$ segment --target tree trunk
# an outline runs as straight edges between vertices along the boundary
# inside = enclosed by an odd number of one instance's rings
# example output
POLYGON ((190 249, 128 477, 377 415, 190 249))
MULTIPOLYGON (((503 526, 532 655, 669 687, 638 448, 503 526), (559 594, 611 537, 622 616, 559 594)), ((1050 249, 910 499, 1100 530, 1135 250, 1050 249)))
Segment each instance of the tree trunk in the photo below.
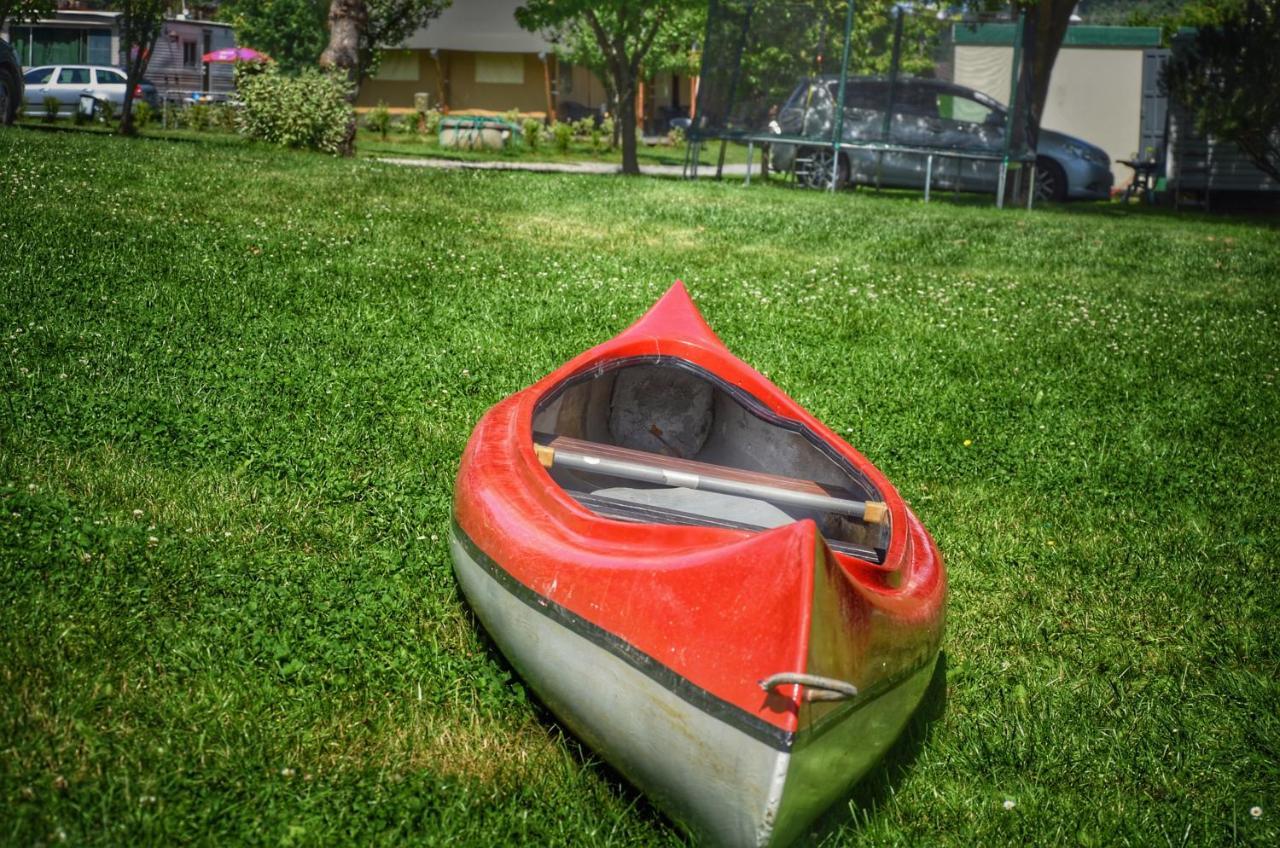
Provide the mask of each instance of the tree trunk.
POLYGON ((141 43, 136 44, 136 50, 129 56, 125 65, 126 75, 125 98, 123 102, 118 133, 125 136, 135 136, 137 131, 134 122, 133 108, 134 94, 144 77, 150 56, 163 25, 162 20, 156 20, 149 34, 136 35, 136 30, 126 32, 125 41, 132 42, 140 38, 141 43))
MULTIPOLYGON (((331 0, 329 15, 330 40, 319 61, 321 67, 345 73, 350 83, 348 101, 354 106, 360 81, 359 52, 361 35, 367 27, 368 13, 364 0, 331 0)), ((351 157, 354 153, 357 124, 353 113, 339 148, 340 155, 351 157)))
MULTIPOLYGON (((1037 150, 1041 122, 1048 94, 1052 70, 1069 25, 1077 0, 1039 0, 1034 4, 1026 8, 1022 37, 1022 55, 1018 72, 1017 100, 1014 125, 1012 129, 1011 147, 1013 151, 1037 150)), ((1025 201, 1032 182, 1028 179, 1020 181, 1021 191, 1014 201, 1018 203, 1025 201)))
POLYGON ((640 175, 637 156, 636 133, 636 104, 637 92, 634 80, 629 80, 620 85, 619 99, 620 105, 618 119, 615 124, 621 127, 622 174, 640 175))
POLYGON ((1077 0, 1041 0, 1036 6, 1028 10, 1027 29, 1024 34, 1024 69, 1029 76, 1028 94, 1031 111, 1031 140, 1033 147, 1038 141, 1039 127, 1047 100, 1052 70, 1069 25, 1072 12, 1077 4, 1077 0))

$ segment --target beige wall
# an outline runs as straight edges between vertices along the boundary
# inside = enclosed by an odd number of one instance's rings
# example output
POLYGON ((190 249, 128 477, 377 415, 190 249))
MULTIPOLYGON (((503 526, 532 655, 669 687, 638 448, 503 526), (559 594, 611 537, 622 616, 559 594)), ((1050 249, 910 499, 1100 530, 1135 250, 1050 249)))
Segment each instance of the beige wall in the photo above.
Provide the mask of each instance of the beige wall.
MULTIPOLYGON (((1042 126, 1078 137, 1105 149, 1113 161, 1112 170, 1118 185, 1126 183, 1133 174, 1128 168, 1114 163, 1115 159, 1127 159, 1138 150, 1140 139, 1141 84, 1143 50, 1137 49, 1063 47, 1055 63, 1042 126)), ((955 52, 955 82, 984 92, 1002 102, 1008 102, 1012 53, 1011 47, 957 45, 955 52)))
MULTIPOLYGON (((514 108, 526 113, 544 114, 547 107, 543 62, 534 54, 510 54, 520 58, 524 78, 522 83, 485 83, 476 81, 476 56, 473 52, 453 51, 439 51, 438 61, 427 51, 413 51, 418 57, 418 80, 393 80, 367 79, 361 87, 357 103, 358 108, 370 107, 382 102, 394 109, 412 109, 414 93, 428 92, 433 107, 439 107, 442 96, 452 112, 467 111, 501 113, 514 108)), ((553 58, 551 72, 555 72, 553 58)))
POLYGON ((572 66, 571 73, 571 86, 567 88, 561 87, 560 100, 576 102, 591 108, 596 108, 605 102, 606 96, 603 84, 583 66, 572 66))

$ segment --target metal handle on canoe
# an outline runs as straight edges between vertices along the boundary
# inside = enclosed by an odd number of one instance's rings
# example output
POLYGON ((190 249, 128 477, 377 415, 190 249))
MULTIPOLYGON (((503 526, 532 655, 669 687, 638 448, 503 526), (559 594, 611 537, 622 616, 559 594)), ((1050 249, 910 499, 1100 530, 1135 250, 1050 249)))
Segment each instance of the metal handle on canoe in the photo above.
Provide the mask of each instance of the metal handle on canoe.
POLYGON ((799 673, 778 673, 762 680, 759 685, 766 691, 770 691, 780 686, 789 685, 798 685, 804 687, 802 699, 809 702, 845 700, 857 696, 858 690, 856 686, 848 682, 828 677, 799 673))

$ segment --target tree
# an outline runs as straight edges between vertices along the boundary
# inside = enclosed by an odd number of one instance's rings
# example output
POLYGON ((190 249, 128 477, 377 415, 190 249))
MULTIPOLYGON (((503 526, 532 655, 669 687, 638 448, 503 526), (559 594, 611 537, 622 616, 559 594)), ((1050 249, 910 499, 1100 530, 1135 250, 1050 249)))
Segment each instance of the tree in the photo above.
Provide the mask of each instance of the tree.
MULTIPOLYGON (((363 77, 376 70, 378 58, 375 49, 400 44, 417 29, 425 28, 452 0, 331 0, 328 17, 330 30, 328 44, 319 59, 321 67, 345 74, 350 82, 349 101, 354 104, 363 77)), ((346 156, 353 155, 356 127, 354 112, 339 152, 346 156)))
POLYGON ((121 13, 120 30, 121 49, 126 57, 125 65, 127 78, 124 103, 121 111, 120 134, 132 136, 135 132, 132 109, 134 94, 143 78, 152 52, 169 8, 170 0, 120 0, 119 5, 121 13))
POLYGON ((1022 54, 1018 75, 1017 104, 1010 104, 1015 110, 1012 143, 1014 148, 1036 149, 1038 142, 1040 125, 1047 100, 1052 70, 1065 37, 1077 0, 1019 0, 1017 5, 1024 14, 1022 34, 1022 54))
POLYGON ((282 70, 293 73, 315 65, 328 40, 327 26, 328 4, 322 0, 230 0, 219 5, 218 17, 234 25, 238 42, 269 54, 282 70))
POLYGON ((33 22, 43 17, 51 16, 55 10, 55 0, 0 0, 0 28, 4 27, 5 23, 12 18, 16 23, 33 22))
MULTIPOLYGON (((642 60, 638 76, 641 81, 660 73, 672 73, 682 75, 695 75, 699 72, 700 58, 693 46, 704 37, 706 25, 706 8, 700 4, 676 9, 659 29, 652 46, 642 60)), ((608 111, 618 117, 622 109, 607 59, 584 16, 570 21, 550 34, 555 44, 555 53, 561 61, 585 68, 603 84, 608 111)), ((621 130, 620 123, 615 119, 613 145, 618 146, 621 130)))
POLYGON ((353 86, 353 99, 362 80, 376 69, 378 61, 377 48, 394 46, 402 43, 416 30, 425 28, 452 0, 331 0, 328 13, 329 31, 328 45, 320 56, 320 66, 339 70, 347 74, 353 86))
POLYGON ((1244 0, 1218 24, 1199 27, 1190 43, 1177 44, 1163 74, 1162 85, 1171 97, 1194 115, 1198 131, 1235 143, 1256 166, 1274 180, 1280 183, 1280 92, 1275 81, 1280 78, 1280 0, 1244 0))
POLYGON ((517 20, 525 30, 548 32, 558 41, 565 33, 583 39, 588 32, 599 52, 602 76, 617 105, 616 123, 620 127, 623 174, 639 174, 636 152, 636 98, 646 60, 665 27, 687 10, 701 4, 692 0, 529 0, 515 12, 517 20))

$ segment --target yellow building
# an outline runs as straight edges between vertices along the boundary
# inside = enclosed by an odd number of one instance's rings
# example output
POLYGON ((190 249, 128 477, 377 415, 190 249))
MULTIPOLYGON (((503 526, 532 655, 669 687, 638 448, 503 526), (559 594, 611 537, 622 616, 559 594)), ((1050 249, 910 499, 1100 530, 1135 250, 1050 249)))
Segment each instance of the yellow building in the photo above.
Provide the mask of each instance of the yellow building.
MULTIPOLYGON (((413 110, 416 94, 427 94, 431 106, 455 114, 498 114, 514 109, 536 118, 551 114, 572 119, 607 108, 604 85, 584 68, 559 61, 549 40, 520 28, 513 13, 526 0, 456 0, 427 26, 413 34, 403 45, 382 51, 377 74, 363 81, 356 106, 362 110, 383 102, 394 111, 413 110)), ((666 132, 665 121, 674 114, 687 113, 691 98, 691 79, 665 73, 645 84, 638 105, 642 124, 656 132, 666 132)))

